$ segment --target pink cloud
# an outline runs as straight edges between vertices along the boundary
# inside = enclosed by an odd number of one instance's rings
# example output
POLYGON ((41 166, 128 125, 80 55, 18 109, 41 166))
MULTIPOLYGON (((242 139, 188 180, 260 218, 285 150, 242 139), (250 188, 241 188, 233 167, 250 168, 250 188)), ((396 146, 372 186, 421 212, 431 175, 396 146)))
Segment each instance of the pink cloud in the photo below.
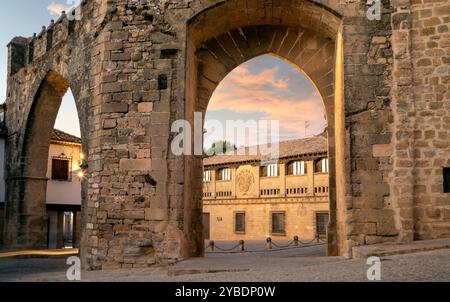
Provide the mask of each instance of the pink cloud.
POLYGON ((231 110, 239 113, 258 112, 263 112, 267 120, 276 120, 280 121, 280 131, 281 138, 288 138, 303 137, 305 133, 305 121, 309 122, 309 127, 306 135, 316 134, 322 132, 326 123, 324 116, 324 107, 322 101, 318 95, 314 94, 304 98, 291 93, 286 93, 289 88, 289 83, 287 79, 281 79, 277 77, 278 67, 264 70, 258 73, 251 73, 247 67, 241 65, 237 68, 225 78, 216 90, 211 99, 208 110, 231 110))
POLYGON ((53 15, 60 16, 62 13, 62 11, 66 11, 70 10, 71 6, 63 4, 52 2, 52 3, 48 5, 47 9, 50 14, 53 15))

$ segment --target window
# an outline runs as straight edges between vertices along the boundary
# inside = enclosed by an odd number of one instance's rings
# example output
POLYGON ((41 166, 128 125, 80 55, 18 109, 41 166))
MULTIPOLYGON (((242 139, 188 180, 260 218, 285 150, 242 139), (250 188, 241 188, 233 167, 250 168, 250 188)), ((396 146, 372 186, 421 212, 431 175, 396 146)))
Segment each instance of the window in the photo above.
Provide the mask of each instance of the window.
POLYGON ((235 233, 245 233, 245 212, 238 212, 236 213, 235 214, 235 233))
POLYGON ((52 180, 63 181, 70 181, 69 174, 69 165, 70 161, 67 159, 59 159, 56 158, 52 159, 52 174, 51 178, 52 180))
POLYGON ((329 214, 327 213, 316 213, 316 232, 319 237, 323 237, 327 235, 327 227, 329 219, 329 214))
POLYGON ((449 169, 448 167, 443 169, 444 185, 444 193, 450 193, 450 167, 449 169))
POLYGON ((328 173, 329 169, 329 160, 325 158, 326 159, 321 159, 316 161, 315 168, 315 173, 328 173))
POLYGON ((203 182, 210 182, 212 179, 212 172, 211 170, 207 170, 203 172, 203 182))
POLYGON ((276 212, 272 213, 272 234, 285 234, 285 213, 283 212, 276 212))
POLYGON ((306 175, 307 173, 307 166, 306 162, 302 161, 295 161, 297 162, 293 162, 289 163, 287 173, 287 175, 306 175))
POLYGON ((219 197, 230 197, 232 196, 232 192, 230 191, 220 191, 216 193, 216 196, 219 197))
POLYGON ((230 181, 231 179, 231 169, 229 168, 226 168, 219 170, 218 180, 223 181, 230 181))
POLYGON ((261 177, 275 177, 279 176, 278 171, 278 164, 272 164, 265 166, 261 167, 261 177))

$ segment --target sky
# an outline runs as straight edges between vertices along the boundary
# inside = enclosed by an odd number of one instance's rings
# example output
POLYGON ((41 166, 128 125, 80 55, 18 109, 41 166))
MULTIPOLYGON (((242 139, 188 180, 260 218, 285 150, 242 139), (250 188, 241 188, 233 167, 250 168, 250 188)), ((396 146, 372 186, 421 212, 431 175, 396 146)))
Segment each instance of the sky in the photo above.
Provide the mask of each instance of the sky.
POLYGON ((295 66, 283 60, 271 55, 262 55, 244 63, 233 70, 218 86, 211 99, 207 110, 205 127, 207 134, 205 141, 206 146, 215 141, 225 138, 237 146, 251 146, 271 142, 301 138, 319 134, 323 132, 326 126, 325 112, 322 100, 312 82, 295 66), (270 140, 263 140, 265 128, 245 132, 241 131, 234 135, 230 135, 231 131, 225 125, 222 131, 210 121, 217 120, 224 126, 227 120, 255 121, 257 125, 261 120, 278 121, 279 125, 279 135, 269 130, 270 140))
MULTIPOLYGON (((206 117, 206 123, 205 127, 208 131, 205 140, 206 146, 213 141, 225 138, 238 146, 245 145, 254 145, 265 142, 258 140, 258 132, 251 131, 248 139, 244 139, 243 133, 232 135, 218 131, 214 132, 214 121, 218 121, 225 125, 227 120, 241 120, 245 122, 249 121, 274 120, 279 121, 280 132, 273 137, 271 141, 299 138, 321 133, 326 125, 323 103, 315 88, 308 78, 290 63, 270 55, 263 55, 247 62, 236 68, 219 84, 210 101, 206 117), (305 122, 309 123, 305 130, 305 122)), ((61 10, 67 10, 76 1, 66 0, 11 0, 3 2, 0 12, 0 19, 3 25, 0 34, 0 103, 6 99, 7 45, 14 36, 23 36, 28 37, 41 30, 42 25, 48 25, 51 19, 57 19, 61 10)), ((79 122, 73 97, 70 90, 64 98, 54 127, 74 135, 80 136, 79 122)))
MULTIPOLYGON (((8 0, 2 2, 2 7, 0 11, 0 21, 2 25, 0 33, 0 104, 6 100, 7 62, 7 44, 16 36, 30 37, 35 33, 39 33, 43 25, 48 26, 51 19, 57 19, 60 11, 69 8, 73 1, 59 0, 8 0)), ((74 135, 80 136, 79 122, 73 97, 70 91, 64 98, 54 127, 74 135)))

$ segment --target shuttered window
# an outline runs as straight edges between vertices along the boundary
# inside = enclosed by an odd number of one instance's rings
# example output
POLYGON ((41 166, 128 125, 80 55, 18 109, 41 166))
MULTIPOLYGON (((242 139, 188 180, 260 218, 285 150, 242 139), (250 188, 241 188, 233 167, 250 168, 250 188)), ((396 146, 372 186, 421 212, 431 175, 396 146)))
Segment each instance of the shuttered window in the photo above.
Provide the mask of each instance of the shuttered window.
POLYGON ((272 164, 265 166, 261 167, 261 177, 275 177, 279 176, 278 165, 279 164, 272 164))
POLYGON ((210 182, 212 179, 212 171, 210 170, 206 170, 205 172, 204 170, 203 177, 203 181, 206 182, 210 182))
POLYGON ((302 161, 297 161, 295 162, 291 162, 288 166, 288 175, 306 175, 307 173, 307 166, 306 162, 302 161))
POLYGON ((245 233, 245 212, 237 212, 239 213, 235 213, 235 233, 245 233))
POLYGON ((70 161, 69 160, 61 159, 52 159, 52 174, 51 178, 52 180, 63 181, 68 181, 70 180, 69 175, 69 165, 70 161))
POLYGON ((272 234, 285 234, 286 231, 285 226, 285 213, 283 212, 276 212, 272 213, 272 234))
POLYGON ((231 169, 229 168, 226 168, 219 170, 218 180, 221 181, 230 181, 231 179, 231 169))
POLYGON ((315 173, 328 173, 329 171, 329 160, 325 158, 323 159, 317 160, 315 166, 315 173))

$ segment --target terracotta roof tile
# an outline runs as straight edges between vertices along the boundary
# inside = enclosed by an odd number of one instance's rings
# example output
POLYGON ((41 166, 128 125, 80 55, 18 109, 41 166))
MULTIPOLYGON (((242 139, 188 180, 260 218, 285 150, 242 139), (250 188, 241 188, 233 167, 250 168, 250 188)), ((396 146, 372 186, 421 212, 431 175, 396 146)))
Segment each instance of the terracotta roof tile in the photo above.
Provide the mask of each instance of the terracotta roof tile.
MULTIPOLYGON (((310 154, 327 153, 327 139, 322 135, 304 139, 300 139, 285 141, 279 143, 279 157, 280 159, 310 154)), ((239 149, 235 151, 227 153, 223 155, 218 155, 204 159, 204 166, 208 166, 228 164, 246 162, 267 160, 269 158, 261 153, 262 148, 254 147, 250 147, 239 149)))
POLYGON ((82 144, 81 138, 77 137, 67 133, 60 130, 54 129, 51 138, 51 140, 55 142, 64 142, 78 144, 82 144))

